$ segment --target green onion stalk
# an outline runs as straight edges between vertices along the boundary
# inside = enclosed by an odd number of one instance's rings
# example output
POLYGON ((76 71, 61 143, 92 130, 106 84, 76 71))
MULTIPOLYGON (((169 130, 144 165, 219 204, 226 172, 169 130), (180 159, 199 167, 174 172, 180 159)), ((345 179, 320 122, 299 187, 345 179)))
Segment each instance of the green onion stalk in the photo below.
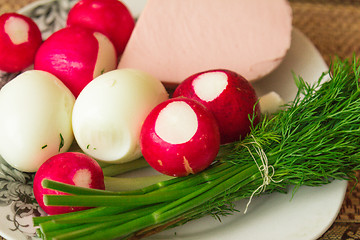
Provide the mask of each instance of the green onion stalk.
POLYGON ((290 186, 295 186, 294 191, 300 186, 319 186, 330 183, 335 180, 346 180, 355 179, 355 171, 360 169, 360 96, 359 79, 360 73, 359 62, 355 57, 351 60, 336 59, 330 67, 328 73, 324 73, 315 84, 309 84, 300 77, 294 76, 299 91, 293 100, 272 116, 264 115, 262 121, 252 128, 251 134, 240 141, 222 146, 221 150, 215 162, 206 170, 200 173, 180 178, 175 178, 134 190, 119 192, 85 189, 47 180, 43 182, 44 187, 70 193, 69 195, 56 196, 48 195, 44 197, 45 204, 58 206, 65 205, 94 207, 87 210, 59 215, 39 217, 34 218, 34 225, 38 227, 38 235, 45 239, 139 239, 202 217, 206 215, 211 215, 220 219, 224 216, 238 212, 233 202, 242 199, 248 199, 249 204, 254 196, 265 193, 278 192, 287 192, 290 186))
MULTIPOLYGON (((167 180, 172 178, 171 176, 163 175, 150 176, 138 177, 137 178, 120 176, 125 173, 126 173, 143 168, 150 167, 146 160, 142 157, 139 158, 132 161, 118 164, 105 163, 101 161, 97 161, 102 170, 104 177, 105 189, 113 191, 126 191, 145 187, 161 181, 167 180)), ((69 152, 82 152, 82 150, 75 141, 74 141, 69 150, 69 152)))

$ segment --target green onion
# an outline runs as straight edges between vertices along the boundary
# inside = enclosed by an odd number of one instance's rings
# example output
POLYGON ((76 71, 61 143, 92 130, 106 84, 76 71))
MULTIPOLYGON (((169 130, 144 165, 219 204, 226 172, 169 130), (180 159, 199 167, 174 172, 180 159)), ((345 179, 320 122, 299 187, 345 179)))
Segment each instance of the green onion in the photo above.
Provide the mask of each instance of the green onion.
POLYGON ((144 158, 140 158, 133 161, 123 163, 119 164, 109 164, 105 166, 102 167, 104 175, 105 176, 109 177, 111 176, 115 176, 134 170, 142 168, 149 167, 149 165, 144 158))
POLYGON ((143 195, 133 195, 135 196, 128 195, 122 196, 116 195, 110 194, 112 195, 44 195, 44 201, 45 205, 64 206, 84 206, 88 207, 99 206, 108 206, 115 207, 120 206, 133 208, 132 207, 144 206, 152 204, 165 202, 169 201, 173 201, 180 194, 188 194, 192 192, 197 188, 195 186, 191 188, 178 190, 168 191, 165 196, 155 192, 146 194, 146 199, 143 199, 143 195))
POLYGON ((174 178, 166 175, 160 174, 158 175, 149 176, 143 177, 130 177, 126 178, 122 177, 105 177, 104 180, 105 184, 105 188, 109 191, 127 191, 139 189, 155 184, 162 181, 168 180, 174 178))
POLYGON ((247 198, 250 204, 253 196, 266 192, 286 192, 289 186, 294 185, 296 190, 300 185, 319 186, 330 183, 336 179, 347 180, 356 178, 353 172, 360 169, 360 71, 358 59, 335 61, 328 72, 330 80, 325 79, 325 72, 316 83, 311 85, 299 77, 294 77, 299 91, 294 100, 273 116, 263 116, 261 123, 253 127, 251 134, 241 141, 222 146, 221 153, 213 165, 202 173, 160 182, 140 189, 116 193, 102 192, 83 192, 75 187, 48 184, 47 187, 60 191, 70 191, 75 195, 61 196, 53 196, 49 195, 45 197, 47 204, 58 205, 90 206, 96 208, 61 216, 36 217, 33 221, 41 226, 39 236, 45 238, 47 234, 54 239, 128 239, 145 237, 207 215, 211 215, 219 219, 224 216, 238 212, 234 207, 234 201, 247 198), (106 224, 120 216, 128 220, 111 226, 106 224), (133 218, 134 213, 142 213, 133 218))

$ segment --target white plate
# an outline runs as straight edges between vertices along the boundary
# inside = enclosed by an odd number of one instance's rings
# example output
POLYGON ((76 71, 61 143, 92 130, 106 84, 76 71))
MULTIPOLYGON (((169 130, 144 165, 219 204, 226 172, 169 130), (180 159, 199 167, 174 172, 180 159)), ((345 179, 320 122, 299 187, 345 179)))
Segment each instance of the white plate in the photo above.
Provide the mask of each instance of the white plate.
MULTIPOLYGON (((288 194, 274 193, 270 195, 263 195, 252 201, 246 214, 240 213, 224 218, 221 223, 210 217, 194 221, 188 224, 151 237, 148 239, 205 240, 216 240, 220 239, 233 240, 291 240, 307 240, 318 239, 332 225, 338 214, 345 196, 347 181, 336 181, 330 184, 320 187, 300 187, 292 199, 291 189, 288 194)), ((275 91, 282 96, 285 101, 289 101, 293 99, 297 90, 292 73, 299 75, 307 82, 315 82, 328 68, 317 49, 313 45, 299 30, 293 29, 291 47, 281 65, 275 71, 265 78, 253 83, 259 96, 271 91, 275 91)), ((243 212, 246 207, 248 200, 244 200, 237 203, 237 208, 243 212)))
MULTIPOLYGON (((156 239, 213 240, 223 239, 230 240, 234 239, 252 240, 256 239, 297 240, 317 239, 329 228, 337 216, 346 193, 347 181, 336 181, 328 185, 314 188, 308 187, 301 187, 292 199, 290 194, 278 194, 264 195, 254 198, 246 215, 240 213, 224 218, 221 223, 209 216, 177 228, 158 234, 148 239, 156 239)), ((10 167, 0 158, 0 235, 10 240, 34 239, 34 229, 32 225, 32 217, 43 213, 34 200, 31 187, 33 174, 22 173, 10 167)), ((291 48, 282 64, 270 75, 254 84, 259 96, 270 91, 276 91, 287 101, 292 99, 296 92, 296 87, 293 81, 292 71, 301 76, 308 82, 314 82, 327 67, 321 56, 309 40, 298 30, 294 29, 291 48)), ((33 3, 18 11, 33 18, 39 26, 45 40, 51 33, 64 26, 67 12, 77 0, 46 0, 33 3)), ((140 14, 146 0, 124 0, 134 15, 140 14)), ((0 73, 0 86, 14 77, 16 74, 0 73)), ((240 211, 244 211, 247 199, 236 204, 240 211)))

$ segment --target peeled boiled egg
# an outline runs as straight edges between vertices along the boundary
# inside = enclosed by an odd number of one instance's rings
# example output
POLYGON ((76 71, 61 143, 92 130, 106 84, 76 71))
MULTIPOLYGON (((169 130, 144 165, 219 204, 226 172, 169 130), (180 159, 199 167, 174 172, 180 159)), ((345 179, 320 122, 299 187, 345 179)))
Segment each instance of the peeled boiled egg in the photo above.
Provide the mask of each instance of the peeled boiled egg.
POLYGON ((0 154, 5 160, 5 161, 18 170, 26 172, 36 172, 40 165, 49 158, 54 155, 68 150, 74 139, 71 122, 72 111, 75 100, 74 96, 66 86, 56 77, 48 72, 37 70, 29 70, 19 75, 4 86, 0 92, 0 154))
POLYGON ((128 162, 140 157, 141 156, 140 143, 140 133, 141 127, 146 117, 155 106, 168 99, 168 94, 162 84, 159 80, 144 72, 134 69, 116 69, 103 74, 91 81, 81 92, 75 102, 73 113, 73 129, 76 141, 82 150, 87 154, 98 160, 115 163, 128 162))

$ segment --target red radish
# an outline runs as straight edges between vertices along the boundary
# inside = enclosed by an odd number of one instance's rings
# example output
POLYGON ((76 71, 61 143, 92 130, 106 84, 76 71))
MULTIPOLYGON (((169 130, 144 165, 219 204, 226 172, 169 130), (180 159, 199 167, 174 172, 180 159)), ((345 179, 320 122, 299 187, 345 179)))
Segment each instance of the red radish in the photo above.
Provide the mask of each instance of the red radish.
POLYGON ((258 99, 254 89, 250 83, 242 76, 230 70, 218 69, 198 73, 189 77, 180 84, 175 90, 173 96, 175 97, 182 96, 196 100, 200 102, 212 112, 217 120, 219 127, 221 138, 221 144, 232 142, 244 137, 250 132, 251 123, 249 117, 255 116, 254 121, 255 126, 258 122, 260 117, 260 108, 257 103, 258 99))
POLYGON ((26 16, 20 14, 14 13, 6 13, 0 16, 0 70, 8 72, 17 72, 22 70, 28 67, 33 64, 35 55, 42 42, 42 38, 41 33, 38 27, 34 21, 30 18, 26 16))
POLYGON ((43 70, 51 73, 58 77, 71 91, 74 95, 76 97, 87 84, 96 77, 105 72, 115 69, 117 62, 117 57, 115 49, 110 40, 103 34, 79 27, 74 26, 61 29, 53 34, 42 44, 37 53, 35 59, 34 68, 38 70, 43 70))
POLYGON ((85 154, 77 152, 67 152, 58 154, 50 158, 44 163, 41 166, 35 175, 33 186, 33 189, 35 197, 40 206, 46 213, 51 215, 77 211, 82 210, 87 208, 81 207, 55 206, 46 206, 43 200, 43 196, 47 194, 66 195, 64 193, 48 189, 42 187, 42 183, 43 179, 47 179, 69 184, 82 187, 105 190, 104 176, 101 168, 97 162, 85 154))
POLYGON ((146 119, 142 127, 141 132, 140 142, 142 153, 147 162, 155 169, 160 172, 167 175, 179 177, 197 173, 208 167, 214 160, 219 150, 220 142, 219 130, 215 119, 211 112, 201 104, 193 100, 185 98, 173 98, 159 104, 153 109, 146 119))
POLYGON ((73 6, 68 15, 67 23, 69 26, 76 25, 89 28, 100 32, 108 36, 114 44, 117 51, 118 55, 122 54, 133 30, 135 25, 135 21, 127 7, 119 0, 82 0, 73 6))

